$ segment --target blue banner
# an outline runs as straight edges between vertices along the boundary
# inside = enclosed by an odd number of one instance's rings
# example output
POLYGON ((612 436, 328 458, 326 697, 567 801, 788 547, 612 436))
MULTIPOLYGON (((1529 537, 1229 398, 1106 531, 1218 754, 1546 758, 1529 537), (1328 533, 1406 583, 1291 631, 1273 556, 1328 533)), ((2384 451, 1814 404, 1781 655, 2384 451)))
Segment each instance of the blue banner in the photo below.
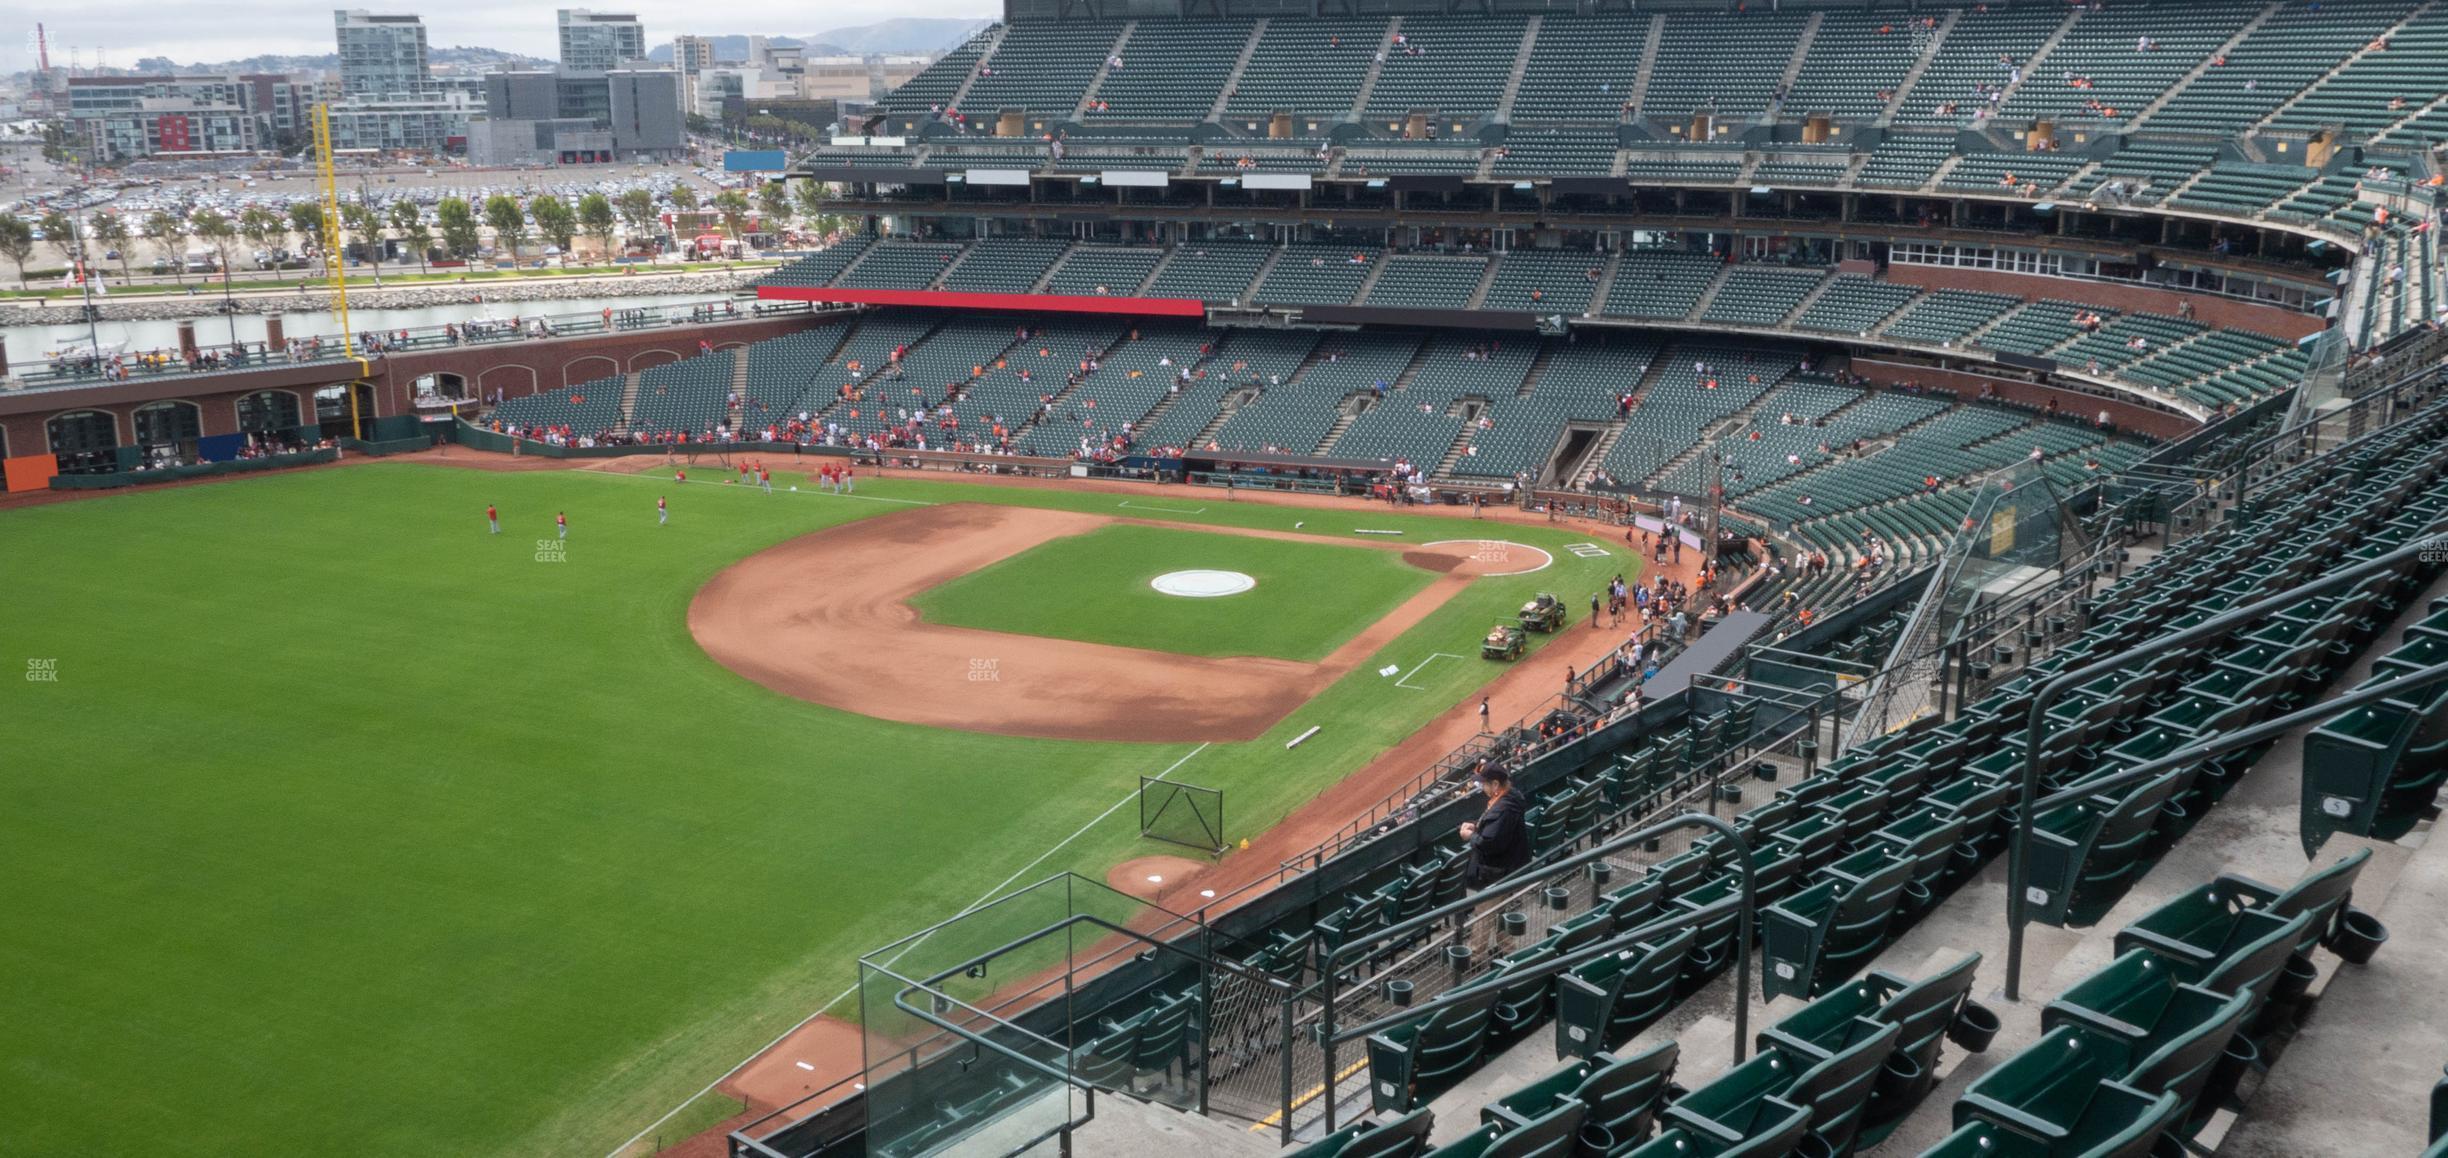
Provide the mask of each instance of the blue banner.
POLYGON ((724 170, 731 173, 752 172, 782 172, 787 166, 787 157, 783 150, 728 150, 724 156, 724 170))

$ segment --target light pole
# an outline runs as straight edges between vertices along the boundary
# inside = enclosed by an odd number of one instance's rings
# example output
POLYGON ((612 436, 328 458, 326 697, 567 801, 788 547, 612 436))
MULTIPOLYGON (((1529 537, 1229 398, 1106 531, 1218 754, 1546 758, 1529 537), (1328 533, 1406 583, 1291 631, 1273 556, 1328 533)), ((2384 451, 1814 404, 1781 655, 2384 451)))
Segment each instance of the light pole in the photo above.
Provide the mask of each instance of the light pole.
POLYGON ((74 220, 74 227, 80 287, 82 291, 83 309, 89 328, 89 347, 98 366, 101 361, 102 353, 98 338, 98 312, 92 301, 92 269, 85 243, 84 228, 84 218, 80 216, 74 220))

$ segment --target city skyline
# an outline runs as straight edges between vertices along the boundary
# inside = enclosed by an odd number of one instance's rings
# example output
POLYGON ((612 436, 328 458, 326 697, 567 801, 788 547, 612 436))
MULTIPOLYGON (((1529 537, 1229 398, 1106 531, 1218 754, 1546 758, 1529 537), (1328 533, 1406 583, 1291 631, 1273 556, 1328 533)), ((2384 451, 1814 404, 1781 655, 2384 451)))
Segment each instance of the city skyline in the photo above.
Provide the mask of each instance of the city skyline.
MULTIPOLYGON (((141 3, 136 0, 94 0, 70 10, 43 14, 54 66, 66 66, 72 48, 84 66, 101 63, 124 69, 144 58, 162 56, 181 63, 243 59, 258 55, 321 55, 333 52, 332 11, 357 4, 279 0, 248 6, 241 21, 232 21, 227 8, 188 3, 141 3)), ((990 0, 849 0, 820 9, 761 0, 727 7, 716 17, 699 6, 664 0, 640 3, 600 6, 598 10, 634 14, 645 27, 648 47, 668 45, 676 34, 793 36, 902 17, 995 18, 1001 7, 990 0)), ((422 16, 432 48, 485 47, 551 60, 559 57, 559 34, 553 8, 505 8, 462 0, 439 0, 433 3, 367 5, 372 11, 422 16)), ((35 65, 34 32, 31 21, 0 53, 0 73, 31 69, 35 65)))

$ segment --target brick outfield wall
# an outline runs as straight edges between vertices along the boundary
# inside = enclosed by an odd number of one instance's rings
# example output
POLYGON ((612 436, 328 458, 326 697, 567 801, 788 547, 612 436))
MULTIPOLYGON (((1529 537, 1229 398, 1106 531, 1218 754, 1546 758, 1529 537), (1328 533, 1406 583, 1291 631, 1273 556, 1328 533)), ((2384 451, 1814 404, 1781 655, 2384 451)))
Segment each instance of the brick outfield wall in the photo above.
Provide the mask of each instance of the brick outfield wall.
POLYGON ((2168 440, 2191 434, 2200 425, 2183 416, 2084 393, 1967 371, 1939 369, 1916 364, 1888 362, 1856 355, 1851 362, 1851 371, 1890 389, 1912 383, 1924 390, 1950 394, 1965 401, 1980 401, 1987 386, 1990 400, 2042 412, 2053 398, 2062 416, 2089 422, 2105 409, 2118 430, 2168 440))
POLYGON ((2195 320, 2207 325, 2252 331, 2291 343, 2326 328, 2326 320, 2273 305, 2251 303, 2209 294, 2190 294, 2136 286, 1997 271, 1896 264, 1889 267, 1886 277, 1892 282, 1935 289, 1951 289, 1995 293, 2031 300, 2052 299, 2127 312, 2146 312, 2173 317, 2179 314, 2179 303, 2191 303, 2195 320))
MULTIPOLYGON (((467 381, 470 395, 501 389, 509 397, 519 397, 614 374, 644 369, 696 355, 700 340, 727 349, 796 332, 816 323, 808 316, 795 315, 626 333, 457 347, 395 355, 375 360, 373 411, 367 417, 412 413, 413 382, 429 373, 456 373, 467 381)), ((265 389, 289 391, 298 399, 300 421, 312 421, 315 390, 350 379, 355 366, 342 361, 177 379, 144 379, 61 394, 44 410, 0 416, 8 456, 46 453, 50 448, 45 424, 56 415, 89 409, 113 414, 122 446, 134 440, 134 412, 156 400, 181 400, 198 406, 201 434, 209 436, 236 432, 238 399, 265 389)))

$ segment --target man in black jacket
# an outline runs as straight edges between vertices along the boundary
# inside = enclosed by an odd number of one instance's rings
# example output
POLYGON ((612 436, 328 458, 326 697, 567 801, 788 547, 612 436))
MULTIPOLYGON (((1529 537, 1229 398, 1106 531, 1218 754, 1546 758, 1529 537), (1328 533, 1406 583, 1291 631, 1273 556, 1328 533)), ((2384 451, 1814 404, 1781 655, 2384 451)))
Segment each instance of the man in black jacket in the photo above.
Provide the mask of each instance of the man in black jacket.
POLYGON ((1509 773, 1498 767, 1487 767, 1477 775, 1489 803, 1477 821, 1462 824, 1458 832, 1468 844, 1471 855, 1469 884, 1474 888, 1484 888, 1525 867, 1532 857, 1524 819, 1525 803, 1520 793, 1513 791, 1509 773))

